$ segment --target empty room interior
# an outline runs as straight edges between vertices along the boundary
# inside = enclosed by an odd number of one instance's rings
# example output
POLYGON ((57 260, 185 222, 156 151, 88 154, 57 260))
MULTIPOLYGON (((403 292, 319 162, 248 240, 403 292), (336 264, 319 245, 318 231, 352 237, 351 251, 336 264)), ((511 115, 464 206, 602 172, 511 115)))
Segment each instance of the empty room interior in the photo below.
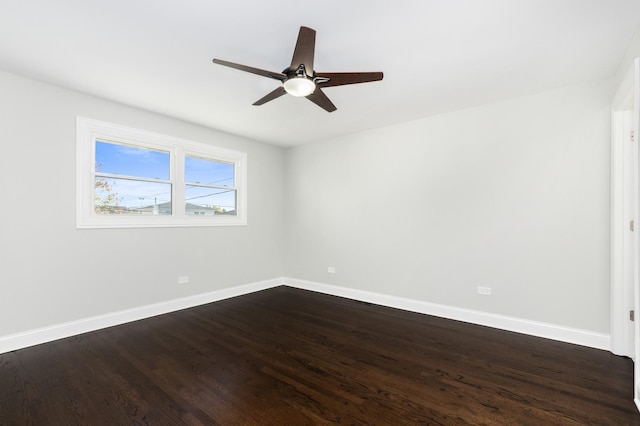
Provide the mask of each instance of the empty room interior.
POLYGON ((640 424, 640 383, 635 363, 640 343, 637 321, 640 246, 637 228, 640 185, 637 140, 640 106, 640 2, 636 0, 494 0, 326 1, 322 3, 187 1, 6 1, 0 13, 1 257, 0 330, 0 424, 153 424, 166 425, 441 424, 445 425, 640 424))

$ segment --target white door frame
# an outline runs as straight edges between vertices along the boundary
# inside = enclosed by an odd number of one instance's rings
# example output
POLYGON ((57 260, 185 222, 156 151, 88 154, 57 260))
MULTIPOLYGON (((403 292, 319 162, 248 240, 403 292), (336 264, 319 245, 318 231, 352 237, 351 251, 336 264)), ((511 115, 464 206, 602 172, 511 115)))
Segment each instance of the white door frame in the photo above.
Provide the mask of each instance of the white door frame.
MULTIPOLYGON (((630 310, 640 316, 639 304, 640 260, 640 225, 638 218, 640 191, 639 171, 640 163, 638 146, 640 109, 640 59, 636 59, 616 93, 612 105, 611 167, 611 351, 616 354, 630 357, 636 361, 640 351, 640 317, 633 322, 629 318, 630 310)), ((640 362, 634 362, 634 401, 640 409, 640 362)))

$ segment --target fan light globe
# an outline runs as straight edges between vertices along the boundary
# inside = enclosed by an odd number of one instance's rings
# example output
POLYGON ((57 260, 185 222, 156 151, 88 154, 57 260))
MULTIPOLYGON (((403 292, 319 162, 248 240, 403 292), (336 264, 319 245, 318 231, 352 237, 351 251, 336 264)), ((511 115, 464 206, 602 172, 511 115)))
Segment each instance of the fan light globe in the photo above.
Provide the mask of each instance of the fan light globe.
POLYGON ((314 82, 308 78, 302 77, 296 77, 294 78, 290 78, 284 82, 284 88, 287 93, 293 96, 299 97, 303 97, 307 96, 311 94, 315 91, 316 86, 314 82))

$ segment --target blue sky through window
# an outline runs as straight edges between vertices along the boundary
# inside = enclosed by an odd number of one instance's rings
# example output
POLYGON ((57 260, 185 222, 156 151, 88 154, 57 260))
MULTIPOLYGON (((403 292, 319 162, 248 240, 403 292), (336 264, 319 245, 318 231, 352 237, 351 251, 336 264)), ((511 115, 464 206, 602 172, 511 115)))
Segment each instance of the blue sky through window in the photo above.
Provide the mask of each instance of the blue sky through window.
MULTIPOLYGON (((150 179, 157 179, 166 181, 170 179, 170 165, 171 157, 169 152, 96 140, 95 150, 96 172, 125 178, 109 177, 100 177, 96 179, 107 180, 117 198, 118 205, 130 208, 143 208, 147 206, 164 204, 171 201, 171 184, 139 180, 135 178, 150 179)), ((235 164, 196 157, 185 156, 185 180, 187 184, 185 196, 187 203, 211 208, 215 207, 223 211, 236 211, 236 190, 223 188, 235 186, 235 164)))
POLYGON ((234 164, 187 156, 185 159, 185 181, 191 183, 196 183, 221 186, 234 186, 234 164))
POLYGON ((107 173, 128 176, 169 180, 170 176, 170 157, 169 152, 157 151, 136 147, 105 142, 97 140, 95 157, 97 170, 102 173, 107 173))

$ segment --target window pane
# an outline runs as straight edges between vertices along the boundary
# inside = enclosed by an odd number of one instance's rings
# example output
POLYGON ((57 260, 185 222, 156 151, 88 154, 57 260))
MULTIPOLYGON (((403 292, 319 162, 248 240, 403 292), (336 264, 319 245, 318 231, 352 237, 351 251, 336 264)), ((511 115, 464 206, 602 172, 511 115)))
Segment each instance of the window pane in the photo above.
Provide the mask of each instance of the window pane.
POLYGON ((228 190, 186 185, 186 200, 185 211, 186 215, 217 215, 221 214, 236 215, 236 190, 228 190))
POLYGON ((234 187, 234 164, 223 162, 187 156, 185 159, 185 182, 196 183, 211 185, 234 187))
POLYGON ((153 215, 171 215, 172 211, 171 194, 171 184, 123 179, 96 177, 94 184, 94 210, 98 214, 153 215))
POLYGON ((122 175, 158 179, 169 180, 170 176, 170 156, 168 152, 160 151, 125 145, 117 144, 96 140, 95 144, 95 163, 96 171, 103 173, 117 174, 122 175))

